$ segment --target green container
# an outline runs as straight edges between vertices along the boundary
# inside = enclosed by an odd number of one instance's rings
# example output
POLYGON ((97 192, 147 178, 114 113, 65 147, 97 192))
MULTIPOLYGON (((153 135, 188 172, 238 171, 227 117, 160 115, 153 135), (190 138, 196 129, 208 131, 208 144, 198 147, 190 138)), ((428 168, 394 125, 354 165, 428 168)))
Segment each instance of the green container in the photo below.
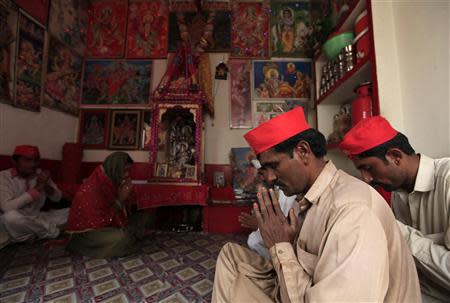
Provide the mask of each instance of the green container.
POLYGON ((354 36, 353 32, 344 32, 333 36, 326 41, 323 45, 322 49, 326 56, 331 60, 335 59, 336 56, 340 53, 342 49, 353 42, 354 36))

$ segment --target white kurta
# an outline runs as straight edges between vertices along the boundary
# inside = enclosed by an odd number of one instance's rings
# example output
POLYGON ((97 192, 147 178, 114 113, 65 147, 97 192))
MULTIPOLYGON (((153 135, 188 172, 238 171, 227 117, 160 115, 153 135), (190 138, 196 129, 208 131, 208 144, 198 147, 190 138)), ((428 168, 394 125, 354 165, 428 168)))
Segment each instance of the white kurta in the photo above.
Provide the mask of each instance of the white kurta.
MULTIPOLYGON (((259 229, 249 234, 247 243, 250 249, 254 250, 260 255, 267 259, 270 259, 270 255, 268 250, 265 245, 261 235, 259 229)), ((296 195, 288 197, 284 195, 283 191, 279 190, 279 201, 280 207, 286 217, 290 209, 292 208, 296 198, 296 195)))
POLYGON ((420 279, 422 293, 447 303, 450 299, 450 171, 450 158, 432 159, 424 155, 420 155, 419 167, 413 192, 409 193, 398 191, 392 193, 392 205, 394 213, 399 222, 400 228, 415 259, 420 279))
MULTIPOLYGON (((47 212, 41 212, 40 210, 43 206, 47 197, 45 193, 41 193, 34 188, 38 178, 35 176, 25 179, 17 175, 16 169, 9 169, 0 172, 0 209, 1 211, 0 222, 3 227, 8 233, 11 241, 16 242, 24 241, 35 238, 56 238, 59 234, 59 230, 56 226, 64 224, 67 221, 68 209, 64 209, 47 212)), ((48 199, 57 202, 61 199, 62 193, 50 179, 49 184, 54 188, 54 192, 48 199)))

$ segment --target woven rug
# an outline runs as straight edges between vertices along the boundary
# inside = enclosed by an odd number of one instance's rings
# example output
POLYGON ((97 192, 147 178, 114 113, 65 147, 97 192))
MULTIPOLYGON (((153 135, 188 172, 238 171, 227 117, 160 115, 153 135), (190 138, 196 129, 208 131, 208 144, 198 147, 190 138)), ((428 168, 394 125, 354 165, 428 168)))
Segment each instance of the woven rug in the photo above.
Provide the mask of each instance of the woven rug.
POLYGON ((173 302, 210 302, 216 259, 221 247, 227 242, 236 242, 242 244, 246 242, 246 235, 228 235, 195 233, 151 232, 143 242, 139 253, 124 258, 104 259, 94 259, 72 255, 66 252, 63 246, 52 246, 48 248, 43 240, 32 244, 15 244, 0 250, 0 302, 56 302, 60 303, 81 302, 173 302))

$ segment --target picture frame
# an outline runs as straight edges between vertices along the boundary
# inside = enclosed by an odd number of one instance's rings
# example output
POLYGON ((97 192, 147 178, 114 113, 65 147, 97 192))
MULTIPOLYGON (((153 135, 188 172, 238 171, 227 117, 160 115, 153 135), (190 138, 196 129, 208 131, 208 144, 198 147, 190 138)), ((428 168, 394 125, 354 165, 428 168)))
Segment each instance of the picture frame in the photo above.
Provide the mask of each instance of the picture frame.
POLYGON ((196 171, 196 166, 194 165, 185 165, 186 171, 185 177, 188 179, 195 179, 197 174, 196 171))
POLYGON ((252 107, 250 85, 251 87, 251 79, 252 65, 250 60, 236 59, 229 59, 230 79, 230 129, 247 129, 253 127, 252 114, 252 107))
POLYGON ((16 74, 14 90, 14 105, 19 108, 31 111, 39 112, 41 108, 41 104, 43 77, 43 68, 45 40, 46 33, 45 28, 22 10, 19 10, 18 23, 18 38, 15 68, 16 74))
POLYGON ((94 60, 85 60, 83 75, 82 99, 81 106, 84 107, 99 105, 130 106, 147 106, 151 98, 151 83, 153 71, 153 61, 149 60, 94 60))
POLYGON ((88 22, 86 38, 86 58, 120 58, 124 56, 125 50, 126 31, 128 10, 128 0, 92 0, 90 8, 88 11, 88 22))
POLYGON ((231 11, 232 15, 231 20, 231 58, 269 58, 269 17, 267 3, 252 1, 254 2, 233 2, 231 5, 231 11))
POLYGON ((168 168, 168 164, 166 163, 158 163, 155 173, 155 176, 164 178, 165 177, 167 176, 168 168))
POLYGON ((141 110, 111 110, 111 116, 109 138, 109 149, 114 149, 133 150, 139 148, 139 144, 141 116, 141 110))
POLYGON ((216 171, 215 173, 214 171, 214 175, 213 186, 216 187, 224 187, 225 185, 225 173, 222 171, 216 171))
POLYGON ((71 115, 78 116, 79 108, 79 104, 81 93, 81 78, 82 74, 83 58, 57 39, 50 36, 49 42, 48 55, 44 85, 43 100, 42 105, 51 109, 57 110, 71 115))
POLYGON ((141 127, 142 131, 141 138, 141 148, 145 150, 149 150, 151 146, 152 130, 152 124, 153 114, 152 110, 144 110, 142 113, 142 120, 141 127))
POLYGON ((253 122, 255 127, 289 110, 285 100, 281 100, 279 101, 256 101, 252 103, 254 121, 253 122))
POLYGON ((80 111, 80 121, 78 141, 82 144, 84 149, 105 149, 107 146, 109 131, 108 133, 110 122, 110 114, 109 110, 105 109, 84 109, 80 111))
POLYGON ((168 50, 168 18, 169 14, 167 1, 163 0, 155 0, 151 1, 143 0, 129 0, 127 34, 126 57, 138 59, 143 58, 166 58, 168 50))
POLYGON ((18 5, 31 16, 37 20, 40 24, 46 27, 47 25, 48 16, 49 8, 49 4, 50 0, 40 0, 36 1, 22 0, 15 0, 16 4, 18 5))
POLYGON ((252 62, 251 85, 251 95, 253 100, 282 100, 295 99, 304 101, 312 99, 314 86, 313 81, 312 59, 301 58, 303 59, 291 59, 256 60, 252 62))
POLYGON ((86 47, 86 35, 88 20, 88 1, 70 0, 52 0, 50 4, 49 14, 48 29, 49 33, 68 46, 81 56, 84 56, 86 47))

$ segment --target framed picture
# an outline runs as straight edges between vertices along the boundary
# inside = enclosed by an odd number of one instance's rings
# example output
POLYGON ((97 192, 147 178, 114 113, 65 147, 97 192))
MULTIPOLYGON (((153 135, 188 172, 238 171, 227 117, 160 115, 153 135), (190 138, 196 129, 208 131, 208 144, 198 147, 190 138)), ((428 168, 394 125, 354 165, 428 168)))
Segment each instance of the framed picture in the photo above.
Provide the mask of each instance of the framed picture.
POLYGON ((150 95, 152 72, 152 61, 146 60, 85 60, 82 100, 82 105, 112 104, 117 105, 147 105, 150 99, 150 95))
POLYGON ((268 9, 264 3, 258 2, 234 2, 232 5, 232 19, 231 24, 232 28, 231 33, 231 57, 244 58, 265 58, 269 57, 269 20, 268 9))
POLYGON ((31 1, 27 0, 15 0, 16 3, 29 14, 34 18, 41 24, 45 26, 47 25, 48 13, 48 9, 50 0, 35 0, 31 1))
POLYGON ((188 179, 195 179, 196 177, 196 166, 194 165, 185 165, 186 170, 185 177, 188 179))
POLYGON ((233 59, 229 59, 230 77, 231 78, 230 85, 231 85, 230 92, 230 104, 231 108, 230 113, 230 128, 252 128, 253 125, 252 120, 251 93, 250 94, 251 61, 247 60, 233 59))
POLYGON ((314 45, 310 42, 313 37, 313 30, 310 12, 310 1, 271 1, 271 18, 270 22, 271 26, 270 30, 271 42, 271 57, 312 57, 314 45))
POLYGON ((141 148, 146 150, 150 149, 151 143, 152 123, 152 111, 150 110, 144 110, 142 114, 142 127, 141 144, 141 148))
POLYGON ((106 148, 107 144, 109 123, 109 111, 104 109, 90 109, 88 110, 82 110, 80 116, 79 141, 85 149, 102 149, 106 148))
POLYGON ((114 58, 123 57, 125 48, 125 44, 127 19, 128 0, 93 0, 88 11, 88 20, 86 50, 87 57, 94 58, 114 58))
POLYGON ((151 1, 141 0, 130 0, 129 4, 127 38, 127 45, 126 58, 167 58, 168 28, 168 10, 167 1, 163 0, 155 0, 151 1))
POLYGON ((58 40, 56 38, 50 37, 47 65, 47 72, 44 84, 44 92, 43 105, 52 109, 55 109, 78 117, 80 95, 81 91, 82 57, 78 55, 58 40))
POLYGON ((19 33, 17 50, 16 69, 15 100, 15 106, 32 111, 40 111, 41 103, 42 73, 43 71, 43 55, 45 39, 45 29, 40 25, 25 15, 21 11, 19 14, 19 33))
POLYGON ((225 185, 225 173, 222 171, 216 171, 218 172, 214 172, 214 179, 213 186, 216 187, 224 187, 225 185))
POLYGON ((230 161, 232 169, 233 175, 233 189, 235 194, 236 202, 239 203, 253 202, 256 200, 257 186, 261 183, 261 179, 257 175, 257 170, 250 161, 256 159, 256 156, 252 150, 248 147, 244 147, 242 148, 231 148, 230 161))
POLYGON ((18 8, 12 0, 7 0, 3 1, 0 1, 0 35, 2 38, 2 45, 0 48, 0 103, 12 104, 14 99, 14 86, 16 74, 15 73, 15 62, 18 19, 18 8))
POLYGON ((168 168, 168 164, 164 163, 158 163, 155 174, 158 177, 166 177, 167 175, 168 168))
POLYGON ((270 102, 264 101, 265 102, 254 102, 253 105, 254 127, 255 127, 277 116, 278 115, 288 111, 288 107, 285 101, 270 102))
MULTIPOLYGON (((211 37, 208 42, 208 48, 206 48, 206 52, 229 52, 231 48, 231 22, 230 11, 215 11, 213 32, 211 37)), ((195 39, 199 40, 203 34, 206 23, 208 12, 199 13, 193 12, 187 12, 183 14, 186 21, 187 31, 191 39, 195 39)), ((169 51, 175 51, 178 45, 181 40, 181 36, 178 23, 177 13, 171 12, 169 15, 169 51)), ((196 41, 191 41, 192 44, 196 44, 196 41)))
POLYGON ((139 148, 140 121, 141 121, 141 110, 112 110, 111 121, 109 144, 109 149, 135 149, 139 148))
POLYGON ((313 92, 312 69, 312 64, 311 59, 294 59, 292 60, 267 60, 253 61, 252 82, 252 99, 257 100, 284 100, 289 99, 310 100, 313 92))
POLYGON ((79 55, 84 56, 86 44, 86 32, 88 21, 88 1, 84 0, 52 0, 50 6, 49 23, 48 27, 49 33, 76 51, 79 55))

